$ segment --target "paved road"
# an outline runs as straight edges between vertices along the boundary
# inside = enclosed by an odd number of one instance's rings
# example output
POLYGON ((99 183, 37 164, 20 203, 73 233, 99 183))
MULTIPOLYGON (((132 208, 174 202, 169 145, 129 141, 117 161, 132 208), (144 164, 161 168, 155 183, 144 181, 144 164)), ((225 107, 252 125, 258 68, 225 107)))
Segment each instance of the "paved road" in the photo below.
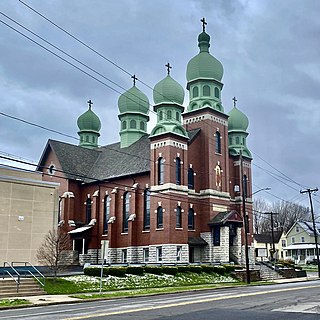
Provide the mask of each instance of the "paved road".
POLYGON ((146 320, 153 319, 164 320, 168 319, 185 320, 206 320, 213 319, 222 320, 241 319, 252 320, 257 319, 261 320, 270 319, 284 320, 288 319, 293 320, 320 319, 320 281, 309 281, 309 282, 253 287, 244 287, 177 294, 163 295, 150 297, 108 300, 73 304, 68 304, 32 307, 28 308, 11 310, 4 310, 0 312, 0 320, 29 319, 42 320, 60 319, 76 320, 85 319, 146 320))

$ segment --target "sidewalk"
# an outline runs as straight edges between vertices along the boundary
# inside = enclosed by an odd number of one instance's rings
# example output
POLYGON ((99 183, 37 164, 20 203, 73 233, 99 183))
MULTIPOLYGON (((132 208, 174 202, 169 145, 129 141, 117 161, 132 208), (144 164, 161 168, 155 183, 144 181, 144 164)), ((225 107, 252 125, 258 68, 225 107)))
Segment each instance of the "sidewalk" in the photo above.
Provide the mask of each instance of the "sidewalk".
MULTIPOLYGON (((11 297, 7 299, 23 299, 27 300, 32 304, 6 307, 0 308, 0 310, 16 308, 35 306, 48 305, 68 303, 75 303, 96 300, 98 299, 82 299, 74 297, 74 294, 72 298, 70 295, 41 295, 37 296, 27 296, 11 297)), ((277 279, 272 281, 275 284, 293 283, 298 282, 302 282, 319 280, 319 277, 312 275, 312 276, 296 278, 277 279)))

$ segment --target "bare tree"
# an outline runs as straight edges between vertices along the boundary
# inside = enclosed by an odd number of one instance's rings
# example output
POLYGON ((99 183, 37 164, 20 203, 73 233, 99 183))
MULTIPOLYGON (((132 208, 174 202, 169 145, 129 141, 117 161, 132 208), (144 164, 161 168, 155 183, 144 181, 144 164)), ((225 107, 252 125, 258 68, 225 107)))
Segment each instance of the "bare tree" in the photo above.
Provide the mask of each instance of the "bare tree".
POLYGON ((258 198, 254 200, 253 205, 253 212, 254 232, 255 234, 259 234, 265 232, 270 231, 270 225, 265 214, 262 213, 266 212, 270 210, 270 204, 263 199, 262 198, 258 198))
POLYGON ((263 215, 264 212, 274 212, 274 228, 277 228, 286 232, 290 229, 295 222, 299 220, 310 220, 310 215, 309 208, 300 205, 296 203, 284 201, 279 201, 272 204, 268 203, 264 199, 259 199, 254 201, 254 206, 253 204, 254 212, 254 227, 255 233, 262 233, 271 231, 271 222, 270 215, 263 215))
POLYGON ((70 249, 70 239, 68 234, 64 233, 59 229, 57 230, 50 230, 45 237, 43 242, 39 248, 37 252, 37 257, 38 261, 48 267, 53 272, 55 279, 58 272, 64 269, 68 263, 69 259, 66 251, 70 249))

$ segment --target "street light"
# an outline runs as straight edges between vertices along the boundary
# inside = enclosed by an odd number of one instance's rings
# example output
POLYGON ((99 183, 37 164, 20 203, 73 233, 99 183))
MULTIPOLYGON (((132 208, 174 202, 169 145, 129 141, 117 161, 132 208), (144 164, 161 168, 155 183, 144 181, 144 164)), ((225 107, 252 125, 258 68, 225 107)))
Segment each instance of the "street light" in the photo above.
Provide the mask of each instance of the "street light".
POLYGON ((251 196, 252 196, 257 193, 261 191, 267 191, 272 189, 269 187, 265 187, 267 188, 262 188, 252 193, 251 196))

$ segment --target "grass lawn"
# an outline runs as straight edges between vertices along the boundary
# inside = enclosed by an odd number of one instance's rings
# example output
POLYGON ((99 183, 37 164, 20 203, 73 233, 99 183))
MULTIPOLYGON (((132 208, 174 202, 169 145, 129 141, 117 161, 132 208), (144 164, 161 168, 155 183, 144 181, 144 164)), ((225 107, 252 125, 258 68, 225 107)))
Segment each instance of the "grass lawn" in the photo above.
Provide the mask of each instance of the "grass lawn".
MULTIPOLYGON (((134 290, 136 294, 142 294, 160 292, 159 288, 166 288, 165 292, 170 292, 179 288, 187 290, 194 289, 194 287, 200 288, 201 285, 206 285, 206 287, 214 287, 229 283, 236 284, 240 282, 228 275, 219 275, 215 273, 205 273, 203 272, 199 274, 187 272, 188 273, 179 273, 176 275, 157 275, 146 273, 143 275, 132 275, 128 274, 123 277, 107 276, 102 278, 102 292, 106 294, 112 291, 117 291, 117 293, 112 292, 111 296, 122 295, 121 290, 134 290)), ((55 279, 49 278, 46 279, 45 291, 49 294, 70 294, 95 292, 99 292, 100 286, 100 278, 91 276, 81 275, 65 277, 55 279)), ((127 291, 124 295, 128 295, 127 291)))
POLYGON ((5 307, 11 306, 15 306, 29 304, 31 303, 27 300, 23 299, 10 299, 6 298, 8 299, 0 299, 0 308, 5 307))

